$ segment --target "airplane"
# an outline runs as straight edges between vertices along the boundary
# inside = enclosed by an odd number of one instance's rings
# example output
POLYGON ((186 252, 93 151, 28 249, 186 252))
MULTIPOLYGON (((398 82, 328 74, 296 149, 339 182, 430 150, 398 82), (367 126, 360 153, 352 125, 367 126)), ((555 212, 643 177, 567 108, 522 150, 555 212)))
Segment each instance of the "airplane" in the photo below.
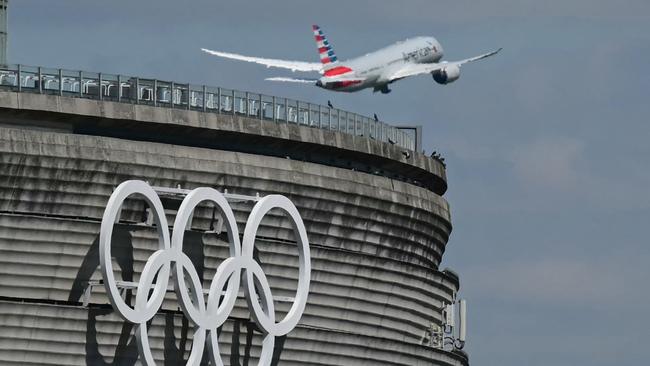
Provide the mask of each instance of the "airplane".
POLYGON ((272 67, 288 69, 292 71, 311 72, 319 72, 322 76, 317 79, 303 79, 284 77, 273 77, 265 79, 272 81, 303 83, 312 84, 324 89, 342 92, 353 92, 368 88, 372 88, 374 92, 390 93, 389 84, 407 77, 426 74, 431 74, 436 83, 444 85, 454 82, 460 77, 461 66, 467 63, 483 59, 497 54, 501 49, 474 57, 454 62, 441 61, 443 54, 443 49, 439 42, 433 37, 420 37, 409 39, 399 42, 363 56, 344 61, 339 61, 331 45, 318 25, 312 25, 313 31, 320 57, 320 63, 293 61, 245 56, 238 54, 211 50, 202 48, 204 52, 220 57, 265 65, 267 68, 272 67))

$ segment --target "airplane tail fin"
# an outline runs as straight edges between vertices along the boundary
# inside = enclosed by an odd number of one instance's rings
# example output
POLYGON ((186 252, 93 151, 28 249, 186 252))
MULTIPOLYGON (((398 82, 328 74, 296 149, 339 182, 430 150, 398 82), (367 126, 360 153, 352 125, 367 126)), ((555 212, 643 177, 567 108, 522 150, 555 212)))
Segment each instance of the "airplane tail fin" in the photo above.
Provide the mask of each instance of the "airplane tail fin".
POLYGON ((336 55, 324 34, 318 25, 312 25, 314 35, 320 56, 321 63, 322 63, 324 68, 327 68, 333 66, 332 64, 337 63, 338 59, 336 55))

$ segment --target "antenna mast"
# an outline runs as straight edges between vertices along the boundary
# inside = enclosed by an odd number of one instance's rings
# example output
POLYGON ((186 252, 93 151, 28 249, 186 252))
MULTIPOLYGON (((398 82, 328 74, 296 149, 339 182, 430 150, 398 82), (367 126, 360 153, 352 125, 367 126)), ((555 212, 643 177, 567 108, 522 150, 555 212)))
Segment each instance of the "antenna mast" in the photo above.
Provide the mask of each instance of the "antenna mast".
POLYGON ((8 63, 7 58, 8 29, 8 15, 7 17, 8 9, 8 0, 0 0, 0 66, 7 66, 8 63))

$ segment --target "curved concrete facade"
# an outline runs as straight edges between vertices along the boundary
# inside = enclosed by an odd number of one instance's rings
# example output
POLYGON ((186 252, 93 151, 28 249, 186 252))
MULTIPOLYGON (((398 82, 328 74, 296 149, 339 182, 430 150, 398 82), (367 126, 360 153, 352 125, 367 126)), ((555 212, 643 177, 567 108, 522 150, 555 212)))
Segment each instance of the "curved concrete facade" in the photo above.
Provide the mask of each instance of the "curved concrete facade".
MULTIPOLYGON (((295 203, 306 225, 312 252, 312 281, 306 310, 297 328, 276 342, 275 365, 468 365, 466 356, 420 345, 420 339, 432 323, 441 325, 440 310, 444 303, 451 303, 459 287, 458 279, 437 270, 452 228, 448 204, 441 196, 446 188, 444 169, 437 161, 416 153, 407 158, 397 147, 357 137, 288 124, 279 124, 233 116, 225 116, 63 97, 0 92, 0 330, 0 363, 14 365, 84 365, 107 364, 131 365, 138 362, 132 326, 114 314, 100 285, 93 290, 89 306, 82 306, 82 294, 88 281, 101 279, 98 251, 99 224, 108 198, 117 184, 129 179, 147 180, 152 186, 192 188, 207 186, 232 193, 251 195, 284 194, 295 203)), ((297 284, 298 254, 288 220, 272 212, 262 223, 258 236, 256 255, 270 281, 274 296, 293 296, 297 284)), ((140 270, 157 245, 156 229, 142 223, 146 211, 142 201, 127 200, 120 223, 114 228, 113 249, 117 279, 138 281, 140 270)), ((218 265, 228 254, 226 238, 210 206, 200 206, 195 212, 192 228, 186 232, 184 247, 207 287, 218 265)), ((189 353, 193 327, 184 320, 174 293, 168 293, 162 309, 148 330, 158 364, 176 364, 189 353)), ((227 365, 245 364, 259 355, 261 341, 241 298, 219 336, 222 357, 227 365)), ((253 204, 235 202, 234 209, 241 232, 253 204)), ((178 201, 163 199, 169 218, 173 219, 178 201)), ((277 302, 278 315, 286 313, 291 303, 277 302)))

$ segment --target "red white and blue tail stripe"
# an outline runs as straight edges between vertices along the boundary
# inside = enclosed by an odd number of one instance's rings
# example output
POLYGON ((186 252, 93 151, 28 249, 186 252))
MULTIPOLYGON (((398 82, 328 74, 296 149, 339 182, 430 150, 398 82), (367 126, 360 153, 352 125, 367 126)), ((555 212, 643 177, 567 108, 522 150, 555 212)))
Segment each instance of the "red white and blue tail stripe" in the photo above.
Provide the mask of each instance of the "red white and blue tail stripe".
POLYGON ((331 65, 332 63, 336 63, 338 59, 327 39, 318 25, 313 25, 313 30, 318 49, 320 56, 321 63, 326 67, 331 65))

